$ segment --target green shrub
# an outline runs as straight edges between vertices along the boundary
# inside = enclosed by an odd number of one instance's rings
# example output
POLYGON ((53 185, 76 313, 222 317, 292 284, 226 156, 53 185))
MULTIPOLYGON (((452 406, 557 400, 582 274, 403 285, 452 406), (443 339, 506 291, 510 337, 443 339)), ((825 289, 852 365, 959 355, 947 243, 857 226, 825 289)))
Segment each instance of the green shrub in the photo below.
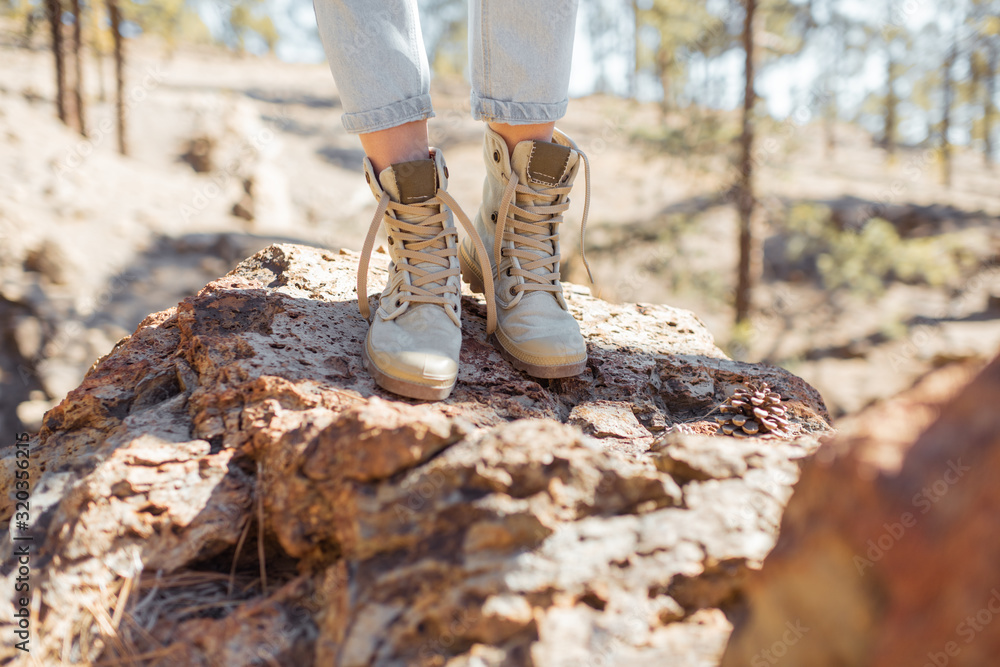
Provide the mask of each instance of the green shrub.
POLYGON ((913 284, 925 284, 937 287, 949 285, 961 278, 962 270, 968 263, 967 254, 956 235, 951 233, 929 238, 901 239, 892 222, 874 216, 858 228, 842 228, 834 222, 829 207, 812 204, 797 204, 789 210, 781 233, 785 235, 785 258, 793 262, 813 264, 825 289, 846 291, 867 297, 880 296, 888 282, 895 280, 913 284))

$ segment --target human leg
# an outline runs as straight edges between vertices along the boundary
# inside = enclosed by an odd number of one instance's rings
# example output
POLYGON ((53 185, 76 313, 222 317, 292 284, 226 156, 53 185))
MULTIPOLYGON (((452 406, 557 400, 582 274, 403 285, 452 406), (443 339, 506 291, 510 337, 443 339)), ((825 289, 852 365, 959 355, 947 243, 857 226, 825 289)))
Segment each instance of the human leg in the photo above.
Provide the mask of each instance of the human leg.
MULTIPOLYGON (((477 234, 486 248, 499 308, 495 341, 505 357, 516 367, 536 377, 569 377, 586 369, 586 344, 565 300, 559 279, 561 262, 559 228, 569 204, 569 193, 581 165, 588 172, 586 157, 567 136, 553 127, 566 109, 576 5, 575 0, 558 0, 553 3, 475 1, 470 21, 474 116, 488 122, 484 140, 484 159, 487 169, 482 202, 475 223, 477 234)), ((463 275, 474 291, 488 292, 480 266, 486 266, 469 239, 465 239, 460 250, 463 275)), ((586 199, 589 204, 589 173, 586 199)), ((584 225, 588 207, 584 205, 584 225)))
POLYGON ((470 44, 471 102, 473 116, 489 123, 523 125, 554 123, 565 114, 568 102, 567 96, 575 29, 578 0, 554 0, 543 2, 532 0, 470 0, 469 23, 470 44))
MULTIPOLYGON (((358 298, 360 312, 371 323, 361 351, 365 365, 379 386, 395 393, 423 400, 445 399, 453 390, 457 376, 461 337, 460 273, 458 257, 458 239, 453 216, 458 218, 470 236, 475 233, 471 222, 447 191, 447 169, 440 151, 432 148, 428 159, 394 163, 377 174, 370 158, 364 160, 365 175, 378 204, 363 247, 358 272, 358 298), (378 229, 382 226, 386 228, 390 260, 387 283, 372 313, 367 295, 368 265, 378 229)), ((496 317, 492 300, 487 300, 487 330, 494 330, 496 317)), ((480 242, 477 251, 487 252, 480 242)))
POLYGON ((551 143, 555 126, 555 121, 543 123, 533 124, 514 124, 494 122, 488 123, 488 127, 503 138, 508 148, 508 154, 513 154, 515 146, 522 141, 536 140, 551 143))
MULTIPOLYGON (((454 215, 471 231, 471 223, 447 192, 447 170, 441 152, 428 148, 426 119, 434 115, 429 98, 429 76, 414 0, 314 0, 321 36, 344 107, 343 123, 348 131, 359 135, 365 152, 364 173, 378 204, 362 252, 358 273, 359 310, 371 323, 361 351, 365 365, 379 386, 396 393, 424 400, 443 399, 452 392, 457 375, 461 337, 460 276, 454 215), (378 228, 386 227, 391 261, 386 285, 373 313, 367 297, 367 269, 378 228)), ((493 329, 495 317, 493 303, 488 301, 488 328, 493 329)))
POLYGON ((417 120, 393 127, 372 132, 358 134, 366 156, 371 160, 376 173, 380 174, 383 170, 393 164, 424 159, 428 159, 429 151, 427 120, 417 120))
POLYGON ((372 133, 434 116, 429 90, 430 73, 420 28, 416 0, 313 0, 320 35, 344 110, 342 121, 348 132, 356 134, 372 133))

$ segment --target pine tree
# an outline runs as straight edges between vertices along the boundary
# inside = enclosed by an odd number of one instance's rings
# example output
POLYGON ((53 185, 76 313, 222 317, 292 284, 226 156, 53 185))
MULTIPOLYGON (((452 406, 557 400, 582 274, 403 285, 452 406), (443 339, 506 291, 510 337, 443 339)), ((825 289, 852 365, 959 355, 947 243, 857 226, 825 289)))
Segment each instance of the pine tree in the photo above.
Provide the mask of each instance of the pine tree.
POLYGON ((638 99, 640 66, 640 55, 641 31, 642 25, 639 4, 637 0, 626 0, 632 13, 633 21, 633 41, 632 45, 633 67, 630 75, 629 88, 629 96, 633 99, 638 99))
POLYGON ((986 166, 992 168, 996 160, 994 153, 993 134, 993 124, 996 111, 996 82, 999 75, 998 68, 1000 57, 1000 50, 995 41, 988 46, 989 54, 987 64, 985 95, 983 106, 983 126, 984 148, 984 158, 986 166))
POLYGON ((56 108, 59 119, 63 122, 67 123, 66 96, 65 98, 66 78, 63 44, 62 15, 62 6, 60 0, 46 0, 46 8, 51 30, 51 47, 54 57, 56 80, 56 108))
POLYGON ((278 37, 277 32, 269 16, 263 13, 263 6, 260 0, 235 0, 229 14, 227 26, 230 32, 233 44, 240 54, 245 53, 248 38, 254 36, 262 40, 270 51, 274 50, 278 37))
POLYGON ((718 53, 731 44, 731 37, 725 19, 714 16, 707 11, 704 2, 697 0, 653 0, 644 9, 636 3, 635 68, 637 75, 649 67, 652 71, 662 88, 661 109, 664 115, 669 111, 676 96, 676 90, 685 77, 685 63, 696 54, 706 55, 718 53), (658 39, 655 48, 650 48, 641 38, 640 26, 652 27, 658 39))
POLYGON ((825 156, 829 159, 833 158, 834 151, 836 144, 835 127, 838 116, 838 103, 837 88, 841 80, 842 61, 846 51, 846 18, 832 11, 828 23, 830 49, 827 55, 827 60, 824 72, 824 83, 823 88, 826 98, 822 111, 825 156))
POLYGON ((82 49, 82 25, 83 19, 80 0, 72 0, 72 9, 74 21, 73 42, 74 77, 74 87, 75 125, 82 136, 87 137, 85 118, 82 63, 81 53, 82 49))
POLYGON ((993 139, 996 111, 997 81, 1000 56, 1000 0, 973 0, 969 18, 969 28, 971 32, 971 43, 970 64, 974 82, 969 95, 969 103, 981 107, 982 118, 976 129, 978 136, 983 142, 984 165, 991 169, 995 163, 995 145, 993 139))
POLYGON ((896 131, 898 124, 898 109, 900 101, 896 91, 900 72, 900 65, 897 61, 896 51, 904 35, 904 29, 895 22, 896 18, 894 12, 897 3, 891 0, 887 4, 887 13, 881 29, 881 34, 886 64, 885 89, 883 112, 883 134, 880 142, 882 147, 890 157, 894 156, 897 145, 896 131))
POLYGON ((89 13, 88 29, 91 36, 90 40, 91 50, 95 60, 97 74, 99 102, 107 102, 107 93, 104 74, 104 58, 111 46, 110 42, 111 38, 108 31, 102 29, 102 18, 99 12, 100 7, 96 2, 91 5, 91 9, 89 13))
POLYGON ((756 0, 743 0, 745 9, 742 36, 742 40, 745 58, 743 115, 742 121, 740 169, 737 206, 739 214, 739 254, 735 303, 737 324, 745 323, 749 319, 752 303, 753 277, 754 238, 752 226, 755 198, 753 178, 753 151, 754 133, 753 114, 756 97, 754 89, 754 22, 757 6, 756 0))
POLYGON ((943 84, 942 89, 942 115, 940 139, 940 150, 942 174, 942 183, 947 187, 951 187, 952 181, 952 146, 950 140, 950 135, 952 119, 952 111, 955 95, 953 74, 955 65, 958 58, 957 36, 949 48, 942 69, 943 84))
POLYGON ((121 155, 128 155, 128 150, 126 138, 126 121, 124 79, 124 48, 123 37, 121 33, 121 16, 117 0, 106 0, 108 8, 111 29, 114 42, 114 51, 116 82, 116 111, 118 148, 121 155))

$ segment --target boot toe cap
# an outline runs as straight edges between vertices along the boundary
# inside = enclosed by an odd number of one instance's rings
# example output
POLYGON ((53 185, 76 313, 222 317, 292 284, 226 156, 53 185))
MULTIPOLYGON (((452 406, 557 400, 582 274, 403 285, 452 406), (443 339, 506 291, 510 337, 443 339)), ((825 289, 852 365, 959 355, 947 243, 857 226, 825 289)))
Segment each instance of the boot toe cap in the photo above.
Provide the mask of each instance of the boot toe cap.
POLYGON ((369 348, 368 352, 372 361, 383 373, 408 382, 433 385, 449 385, 454 383, 458 370, 458 365, 455 360, 443 354, 426 351, 376 351, 369 348))
POLYGON ((531 363, 543 365, 560 365, 585 360, 587 356, 586 346, 581 334, 577 331, 553 334, 518 340, 511 340, 512 345, 505 345, 510 351, 516 351, 517 356, 531 363))

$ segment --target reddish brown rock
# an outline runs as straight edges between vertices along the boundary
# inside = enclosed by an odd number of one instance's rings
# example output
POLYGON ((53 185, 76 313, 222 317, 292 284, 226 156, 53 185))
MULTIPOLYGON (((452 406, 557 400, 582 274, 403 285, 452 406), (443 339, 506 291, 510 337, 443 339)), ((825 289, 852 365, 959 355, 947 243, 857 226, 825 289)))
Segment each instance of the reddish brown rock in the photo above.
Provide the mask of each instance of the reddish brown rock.
MULTIPOLYGON (((541 382, 516 371, 485 341, 483 303, 464 297, 462 367, 458 386, 448 401, 416 404, 379 391, 363 368, 358 352, 367 328, 354 299, 355 255, 282 244, 268 248, 169 311, 153 315, 90 370, 83 383, 47 415, 41 432, 31 443, 31 521, 22 533, 33 537, 33 585, 37 601, 35 656, 43 663, 127 660, 137 654, 153 665, 458 665, 661 664, 709 665, 717 662, 730 627, 724 611, 738 598, 747 570, 758 566, 770 548, 799 463, 829 429, 822 400, 810 386, 781 369, 729 361, 702 325, 691 313, 661 306, 605 303, 570 285, 568 299, 588 341, 590 366, 579 378, 541 382), (788 398, 796 439, 739 441, 690 435, 736 385, 762 378, 788 398)), ((0 459, 0 492, 7 498, 15 488, 15 459, 0 459)), ((13 590, 12 542, 3 550, 5 590, 13 590)), ((0 633, 10 637, 11 600, 0 598, 0 633)), ((386 257, 373 261, 373 285, 385 274, 386 257)), ((9 520, 14 507, 2 505, 0 519, 9 520)), ((15 655, 5 642, 0 660, 15 655)))
POLYGON ((779 542, 759 573, 751 573, 746 588, 746 610, 729 643, 723 666, 781 664, 815 667, 924 665, 969 667, 995 664, 1000 648, 1000 490, 1000 361, 999 357, 969 382, 977 365, 957 365, 932 373, 899 397, 872 408, 847 427, 847 432, 824 446, 804 470, 784 517, 779 542))

